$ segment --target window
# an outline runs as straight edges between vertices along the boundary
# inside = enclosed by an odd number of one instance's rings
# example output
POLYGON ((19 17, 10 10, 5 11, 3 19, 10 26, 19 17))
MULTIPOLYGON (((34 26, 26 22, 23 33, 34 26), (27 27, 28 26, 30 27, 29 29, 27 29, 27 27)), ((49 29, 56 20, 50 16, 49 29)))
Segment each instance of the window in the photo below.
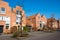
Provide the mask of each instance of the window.
POLYGON ((5 8, 1 8, 1 11, 5 11, 5 8))
POLYGON ((5 8, 1 8, 0 11, 1 9, 1 14, 5 14, 5 8))
POLYGON ((5 18, 6 24, 10 24, 10 17, 6 16, 5 18))
POLYGON ((2 16, 0 16, 0 20, 2 20, 2 16))
POLYGON ((16 20, 20 20, 20 18, 18 17, 16 17, 16 20))
POLYGON ((9 27, 9 24, 6 24, 6 29, 10 28, 9 27))
POLYGON ((40 22, 40 27, 42 27, 42 24, 40 22))
POLYGON ((17 11, 17 15, 21 15, 21 13, 18 9, 17 11))
POLYGON ((19 22, 16 22, 16 24, 19 24, 19 22))
POLYGON ((40 27, 42 27, 42 22, 40 20, 40 27))
POLYGON ((21 21, 21 17, 16 17, 16 22, 20 22, 21 21))
POLYGON ((16 22, 16 24, 20 24, 20 22, 16 22))

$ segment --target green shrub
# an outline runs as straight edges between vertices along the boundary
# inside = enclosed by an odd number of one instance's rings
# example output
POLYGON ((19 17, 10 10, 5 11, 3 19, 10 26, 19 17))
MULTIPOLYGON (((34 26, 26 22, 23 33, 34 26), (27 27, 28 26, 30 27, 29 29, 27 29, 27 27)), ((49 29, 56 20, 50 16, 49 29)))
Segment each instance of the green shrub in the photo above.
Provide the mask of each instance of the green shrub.
POLYGON ((22 32, 21 30, 19 30, 13 33, 13 37, 27 37, 28 35, 28 28, 27 27, 23 27, 23 28, 22 32))
POLYGON ((23 31, 26 32, 28 32, 28 28, 25 26, 24 28, 23 26, 23 31))
POLYGON ((13 37, 27 37, 28 35, 28 33, 26 32, 22 32, 22 35, 21 32, 16 31, 18 32, 13 33, 13 37))
POLYGON ((18 37, 20 33, 21 32, 17 31, 13 33, 13 37, 18 37))

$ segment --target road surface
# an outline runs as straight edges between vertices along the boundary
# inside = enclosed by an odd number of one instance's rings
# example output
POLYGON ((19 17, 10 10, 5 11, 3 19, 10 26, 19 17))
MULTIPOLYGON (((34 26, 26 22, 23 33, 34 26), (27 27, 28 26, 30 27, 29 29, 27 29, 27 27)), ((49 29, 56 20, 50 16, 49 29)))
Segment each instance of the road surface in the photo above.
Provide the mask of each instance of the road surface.
POLYGON ((0 35, 0 40, 60 40, 60 31, 53 32, 51 33, 44 32, 38 31, 40 32, 32 32, 28 33, 31 35, 29 37, 23 38, 18 38, 20 39, 16 38, 12 38, 11 35, 0 35))

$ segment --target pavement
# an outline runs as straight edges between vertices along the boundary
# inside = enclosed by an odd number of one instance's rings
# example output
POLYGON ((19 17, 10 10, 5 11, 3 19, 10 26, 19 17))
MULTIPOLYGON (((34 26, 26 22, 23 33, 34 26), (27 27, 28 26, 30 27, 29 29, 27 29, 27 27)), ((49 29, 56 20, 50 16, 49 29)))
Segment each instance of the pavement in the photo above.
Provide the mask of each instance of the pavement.
POLYGON ((4 34, 0 35, 0 40, 60 40, 60 31, 56 31, 51 33, 47 32, 40 31, 36 32, 30 32, 28 37, 24 37, 22 38, 23 37, 18 38, 14 38, 10 37, 13 35, 11 34, 6 35, 4 34))

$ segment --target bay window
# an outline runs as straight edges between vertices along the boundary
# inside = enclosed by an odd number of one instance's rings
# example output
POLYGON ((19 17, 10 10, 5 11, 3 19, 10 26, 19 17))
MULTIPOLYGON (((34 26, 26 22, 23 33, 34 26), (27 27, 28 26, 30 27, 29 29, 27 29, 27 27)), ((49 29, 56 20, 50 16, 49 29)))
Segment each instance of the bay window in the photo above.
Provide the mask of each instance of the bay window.
POLYGON ((20 24, 21 18, 21 12, 22 11, 18 10, 16 12, 16 24, 20 24))

